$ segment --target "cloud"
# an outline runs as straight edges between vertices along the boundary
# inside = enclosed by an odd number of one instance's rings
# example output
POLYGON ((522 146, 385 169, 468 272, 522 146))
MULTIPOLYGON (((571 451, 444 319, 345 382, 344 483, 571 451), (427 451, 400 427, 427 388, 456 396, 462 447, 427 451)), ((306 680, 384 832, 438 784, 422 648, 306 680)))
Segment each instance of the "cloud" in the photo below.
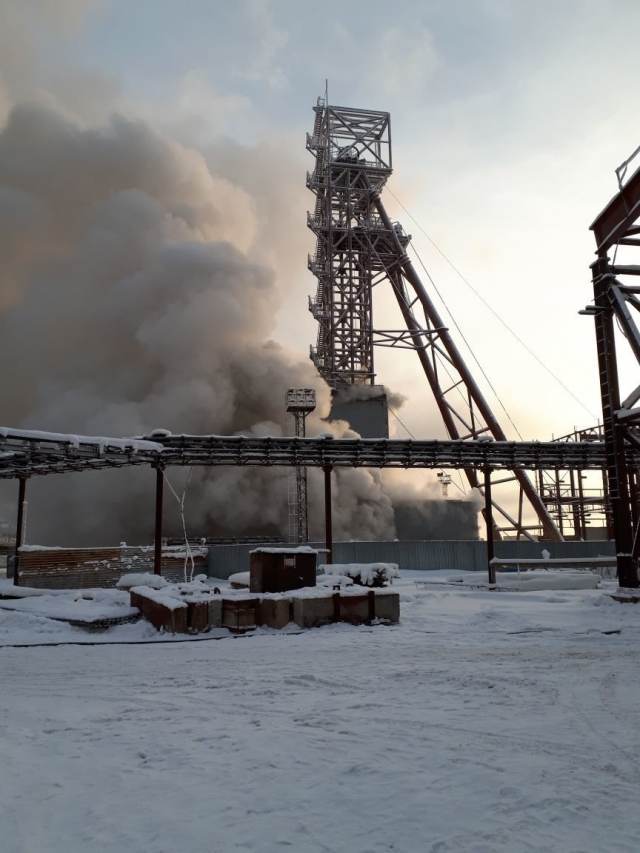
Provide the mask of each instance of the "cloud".
POLYGON ((429 30, 421 26, 410 28, 396 26, 385 29, 380 35, 377 48, 374 52, 377 58, 373 69, 373 77, 377 80, 381 90, 387 97, 401 98, 402 100, 425 96, 425 90, 439 66, 439 58, 433 35, 429 30))
POLYGON ((275 24, 272 4, 266 0, 250 0, 245 4, 244 11, 252 42, 252 49, 250 54, 242 64, 242 70, 235 70, 236 77, 249 81, 266 84, 270 89, 283 90, 289 83, 283 67, 283 54, 289 40, 287 32, 275 24))

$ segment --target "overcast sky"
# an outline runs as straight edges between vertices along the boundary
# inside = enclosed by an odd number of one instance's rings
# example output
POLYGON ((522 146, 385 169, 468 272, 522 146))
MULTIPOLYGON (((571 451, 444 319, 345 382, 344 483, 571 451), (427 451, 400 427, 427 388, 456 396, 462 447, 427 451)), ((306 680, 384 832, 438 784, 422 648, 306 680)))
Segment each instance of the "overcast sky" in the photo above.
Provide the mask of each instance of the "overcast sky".
MULTIPOLYGON (((587 424, 600 412, 592 321, 576 314, 591 298, 589 270, 594 244, 587 226, 615 190, 614 168, 640 143, 640 123, 635 92, 640 62, 634 42, 640 19, 638 2, 487 0, 305 3, 291 0, 236 0, 232 3, 209 0, 117 0, 4 1, 0 8, 0 114, 24 100, 45 102, 84 126, 101 125, 115 112, 143 120, 167 136, 203 151, 220 150, 224 139, 257 152, 251 178, 286 200, 270 218, 273 252, 263 242, 264 261, 275 266, 285 295, 275 318, 274 337, 304 354, 315 338, 315 324, 306 309, 306 295, 315 288, 305 263, 312 240, 305 228, 305 211, 313 200, 304 188, 305 170, 313 165, 304 148, 304 133, 312 123, 311 107, 328 77, 330 100, 336 103, 391 111, 395 166, 390 188, 469 280, 584 403, 584 408, 557 385, 511 338, 438 255, 416 225, 387 197, 388 209, 405 224, 447 302, 524 436, 544 438, 587 424), (262 146, 276 153, 264 175, 259 171, 262 146)), ((403 419, 419 435, 443 434, 413 353, 384 353, 378 357, 379 380, 408 396, 403 419)), ((381 292, 375 302, 378 325, 389 327, 392 301, 381 292)))

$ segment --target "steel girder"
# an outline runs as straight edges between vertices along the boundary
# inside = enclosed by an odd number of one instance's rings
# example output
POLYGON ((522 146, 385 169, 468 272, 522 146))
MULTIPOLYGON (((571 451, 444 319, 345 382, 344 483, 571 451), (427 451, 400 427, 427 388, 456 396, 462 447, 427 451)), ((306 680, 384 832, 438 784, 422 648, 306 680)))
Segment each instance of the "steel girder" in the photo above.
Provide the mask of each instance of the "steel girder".
POLYGON ((636 235, 640 234, 640 169, 636 170, 625 184, 623 180, 630 160, 617 169, 619 190, 591 225, 596 242, 597 259, 591 266, 595 302, 583 312, 594 315, 603 419, 603 428, 607 462, 606 470, 613 528, 616 541, 618 578, 621 586, 640 587, 638 574, 640 565, 640 475, 637 465, 626 456, 629 448, 640 449, 640 409, 636 405, 640 396, 640 386, 635 386, 625 399, 621 399, 615 328, 616 322, 637 362, 640 366, 640 336, 636 313, 640 308, 640 287, 619 279, 640 275, 640 266, 617 262, 618 251, 640 246, 636 235), (613 248, 613 259, 608 258, 613 248))
POLYGON ((603 419, 603 429, 607 463, 606 470, 613 529, 616 541, 618 577, 621 586, 639 587, 640 558, 640 472, 635 460, 628 457, 629 448, 640 449, 640 409, 636 405, 640 397, 640 385, 635 385, 623 401, 621 397, 615 329, 616 322, 636 361, 640 366, 640 333, 637 323, 637 312, 640 308, 640 286, 619 280, 640 274, 639 265, 618 262, 618 251, 624 253, 640 245, 640 168, 624 182, 629 165, 640 152, 640 148, 616 170, 619 190, 591 225, 596 243, 597 260, 591 265, 595 301, 582 312, 594 315, 603 419), (613 249, 613 258, 609 259, 609 252, 613 249))

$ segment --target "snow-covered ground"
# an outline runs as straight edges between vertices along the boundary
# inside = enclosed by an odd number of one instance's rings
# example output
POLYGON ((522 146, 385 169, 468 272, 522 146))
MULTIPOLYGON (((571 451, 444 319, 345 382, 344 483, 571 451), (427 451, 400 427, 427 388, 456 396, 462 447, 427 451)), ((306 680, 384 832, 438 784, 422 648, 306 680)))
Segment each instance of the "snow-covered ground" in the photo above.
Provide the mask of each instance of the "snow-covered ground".
POLYGON ((421 584, 434 574, 408 573, 396 584, 402 594, 401 625, 390 627, 335 626, 287 635, 273 631, 240 638, 143 644, 11 648, 9 643, 155 639, 149 625, 124 625, 95 636, 27 612, 0 610, 0 820, 2 853, 175 853, 224 853, 236 851, 459 853, 538 851, 638 851, 640 834, 640 768, 639 605, 614 603, 599 590, 493 592, 421 584))

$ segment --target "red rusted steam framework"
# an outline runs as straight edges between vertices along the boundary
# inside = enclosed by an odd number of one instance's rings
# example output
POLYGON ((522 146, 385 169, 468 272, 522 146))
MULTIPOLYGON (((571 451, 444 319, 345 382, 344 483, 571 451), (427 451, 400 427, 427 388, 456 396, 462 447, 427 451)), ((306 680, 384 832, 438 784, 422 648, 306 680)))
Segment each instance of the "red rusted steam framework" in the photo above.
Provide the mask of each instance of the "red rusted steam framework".
POLYGON ((594 302, 583 311, 594 316, 603 417, 604 440, 607 460, 607 480, 614 536, 617 544, 618 579, 621 586, 638 587, 638 563, 640 556, 640 541, 639 480, 638 467, 626 458, 627 448, 640 449, 640 384, 621 400, 615 329, 616 324, 634 356, 640 365, 640 337, 635 312, 640 310, 640 286, 622 281, 631 281, 640 274, 640 265, 618 263, 618 253, 640 248, 640 168, 624 183, 630 161, 637 156, 637 152, 617 170, 619 190, 591 226, 596 242, 597 259, 592 265, 594 302))

